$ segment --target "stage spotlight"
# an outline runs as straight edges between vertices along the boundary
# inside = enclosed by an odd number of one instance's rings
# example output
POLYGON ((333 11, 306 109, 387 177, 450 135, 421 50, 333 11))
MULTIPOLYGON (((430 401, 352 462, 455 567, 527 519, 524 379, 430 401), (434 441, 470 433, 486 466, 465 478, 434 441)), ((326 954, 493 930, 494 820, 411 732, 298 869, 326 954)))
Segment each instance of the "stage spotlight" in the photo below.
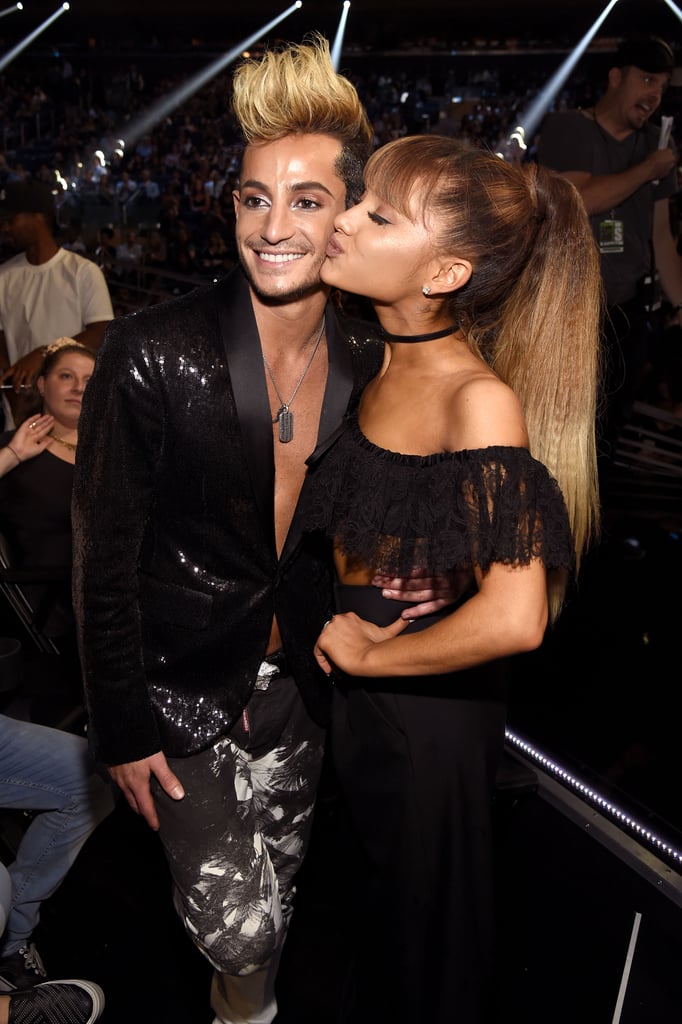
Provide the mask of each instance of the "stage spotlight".
POLYGON ((12 13, 15 11, 19 11, 23 10, 23 3, 19 2, 14 5, 4 10, 0 11, 0 18, 12 13))
MULTIPOLYGON (((588 31, 573 50, 520 118, 520 124, 515 130, 523 129, 525 139, 532 138, 555 97, 583 55, 591 41, 615 5, 619 0, 611 0, 607 5, 588 31)), ((518 139, 514 140, 510 137, 500 145, 499 155, 508 160, 518 145, 518 139)))
POLYGON ((190 77, 183 85, 175 89, 120 131, 124 138, 119 140, 119 146, 131 147, 165 117, 193 95, 239 57, 243 56, 248 47, 263 37, 273 28, 302 6, 302 0, 298 0, 281 14, 263 26, 224 55, 213 62, 203 70, 190 77))
POLYGON ((44 30, 66 11, 69 10, 69 3, 63 3, 59 8, 18 44, 3 57, 0 60, 0 71, 1 71, 38 37, 44 30))
POLYGON ((344 0, 340 20, 332 47, 331 52, 331 56, 334 70, 338 72, 342 52, 343 42, 350 6, 350 0, 344 0))

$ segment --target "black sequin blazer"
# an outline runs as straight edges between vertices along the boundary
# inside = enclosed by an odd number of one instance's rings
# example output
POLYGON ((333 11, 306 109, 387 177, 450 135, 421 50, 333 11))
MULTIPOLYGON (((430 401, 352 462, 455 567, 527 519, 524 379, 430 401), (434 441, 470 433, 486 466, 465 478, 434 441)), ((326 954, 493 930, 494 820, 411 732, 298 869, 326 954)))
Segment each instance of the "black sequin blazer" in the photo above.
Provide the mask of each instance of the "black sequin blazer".
MULTIPOLYGON (((296 514, 280 559, 276 555, 273 513, 274 472, 272 427, 260 345, 246 278, 238 268, 217 284, 197 289, 186 296, 116 319, 108 326, 82 406, 73 501, 74 555, 74 598, 90 722, 89 733, 97 756, 108 765, 140 759, 162 749, 169 756, 184 756, 206 747, 235 721, 249 698, 276 614, 290 664, 309 711, 318 723, 327 721, 329 686, 312 658, 312 646, 331 607, 329 553, 303 531, 296 514)), ((327 312, 329 371, 318 437, 322 439, 333 431, 380 365, 382 345, 367 331, 344 333, 330 302, 327 312)))

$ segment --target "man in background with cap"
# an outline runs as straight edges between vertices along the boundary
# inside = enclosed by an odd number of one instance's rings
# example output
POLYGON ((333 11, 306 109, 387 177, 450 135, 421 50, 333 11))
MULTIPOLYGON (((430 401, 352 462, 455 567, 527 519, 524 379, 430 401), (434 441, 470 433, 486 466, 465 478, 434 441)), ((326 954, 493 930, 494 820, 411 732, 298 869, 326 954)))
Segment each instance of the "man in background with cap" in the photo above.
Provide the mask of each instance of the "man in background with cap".
POLYGON ((594 107, 549 115, 542 127, 539 145, 539 162, 557 171, 574 184, 583 197, 600 250, 607 305, 604 327, 606 405, 599 431, 602 462, 608 467, 619 432, 629 417, 647 359, 650 335, 655 326, 651 314, 661 302, 656 292, 659 279, 666 303, 664 309, 668 326, 682 324, 682 262, 671 229, 669 199, 677 192, 676 155, 672 142, 662 137, 660 125, 652 123, 675 67, 674 51, 662 40, 652 35, 623 41, 609 70, 606 90, 594 107))
POLYGON ((115 317, 104 274, 94 262, 78 254, 59 247, 54 238, 55 208, 52 192, 39 181, 8 182, 0 191, 0 220, 4 234, 19 254, 0 264, 0 384, 10 380, 14 390, 2 392, 8 400, 4 403, 6 427, 20 423, 33 408, 31 398, 22 399, 22 390, 32 385, 40 370, 45 349, 55 339, 64 336, 75 338, 95 352, 99 347, 106 324, 115 317))

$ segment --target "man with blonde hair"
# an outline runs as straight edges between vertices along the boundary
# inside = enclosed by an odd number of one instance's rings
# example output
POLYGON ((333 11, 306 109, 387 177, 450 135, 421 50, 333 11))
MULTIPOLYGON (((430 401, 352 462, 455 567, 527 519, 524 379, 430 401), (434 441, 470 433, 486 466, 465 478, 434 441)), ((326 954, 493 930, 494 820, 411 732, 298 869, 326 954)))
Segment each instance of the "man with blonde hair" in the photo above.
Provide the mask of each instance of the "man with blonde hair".
POLYGON ((333 69, 327 41, 318 37, 240 65, 234 76, 234 109, 246 140, 240 183, 234 194, 240 266, 216 284, 117 321, 107 331, 83 405, 74 495, 75 593, 92 743, 129 802, 161 836, 173 875, 176 907, 196 945, 215 967, 211 1003, 220 1024, 267 1024, 277 1012, 273 981, 292 910, 294 880, 308 843, 331 690, 312 657, 314 640, 331 612, 331 579, 326 552, 303 537, 296 510, 308 454, 335 429, 380 365, 382 346, 367 332, 346 333, 319 275, 335 217, 362 188, 362 167, 372 147, 372 129, 353 85, 333 69))

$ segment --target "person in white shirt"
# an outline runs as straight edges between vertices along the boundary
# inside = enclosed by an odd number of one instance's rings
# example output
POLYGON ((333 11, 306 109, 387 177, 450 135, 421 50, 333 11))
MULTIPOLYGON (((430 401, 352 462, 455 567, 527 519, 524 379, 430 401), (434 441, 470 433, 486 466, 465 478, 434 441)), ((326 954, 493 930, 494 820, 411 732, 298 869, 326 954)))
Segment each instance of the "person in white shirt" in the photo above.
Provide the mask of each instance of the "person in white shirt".
POLYGON ((53 234, 55 215, 54 199, 48 187, 37 181, 8 183, 0 193, 0 221, 3 231, 19 254, 0 264, 0 384, 11 381, 12 389, 3 391, 6 428, 18 424, 31 409, 30 390, 40 369, 45 349, 55 339, 64 336, 75 338, 94 352, 98 349, 107 323, 115 318, 110 295, 102 270, 92 261, 58 246, 53 234))

